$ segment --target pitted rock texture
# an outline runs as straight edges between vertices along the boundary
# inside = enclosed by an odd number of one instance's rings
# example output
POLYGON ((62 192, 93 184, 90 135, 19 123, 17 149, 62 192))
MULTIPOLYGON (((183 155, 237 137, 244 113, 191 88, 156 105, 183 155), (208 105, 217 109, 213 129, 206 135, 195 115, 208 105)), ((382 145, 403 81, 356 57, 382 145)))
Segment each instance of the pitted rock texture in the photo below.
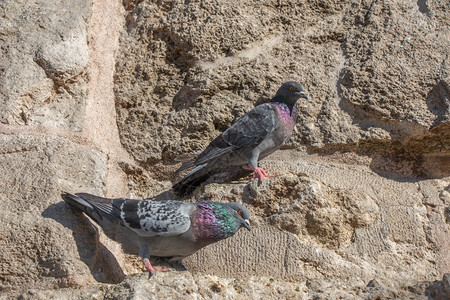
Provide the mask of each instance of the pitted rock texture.
POLYGON ((85 1, 73 1, 69 9, 63 3, 35 0, 37 1, 7 1, 0 4, 2 23, 0 27, 0 33, 2 37, 2 43, 0 51, 0 101, 2 108, 0 115, 0 122, 5 124, 22 125, 40 125, 58 127, 73 130, 81 130, 86 94, 86 72, 88 61, 88 52, 86 22, 90 12, 90 3, 85 1))
MULTIPOLYGON (((450 141, 448 57, 449 49, 449 7, 446 1, 302 1, 131 1, 64 1, 0 1, 0 199, 4 207, 0 227, 0 297, 7 299, 123 299, 173 298, 286 299, 379 299, 388 298, 445 299, 448 294, 448 274, 450 270, 450 141), (266 179, 260 187, 249 177, 204 184, 185 200, 241 201, 251 212, 252 233, 240 231, 233 237, 206 248, 183 260, 189 272, 158 273, 149 282, 138 257, 126 254, 86 217, 65 206, 60 197, 60 192, 90 192, 99 196, 166 199, 174 197, 170 190, 180 160, 190 158, 253 106, 268 101, 285 80, 300 81, 311 100, 300 103, 296 130, 283 149, 260 163, 280 176, 266 179)), ((151 259, 155 266, 167 266, 165 260, 151 259)))
MULTIPOLYGON (((244 201, 250 208, 254 226, 266 228, 262 231, 243 236, 245 242, 236 249, 227 241, 229 251, 245 254, 251 248, 253 252, 245 261, 245 273, 255 270, 256 274, 286 278, 323 278, 324 274, 334 274, 335 278, 351 274, 368 281, 373 277, 385 282, 426 280, 429 275, 441 276, 450 266, 445 260, 448 255, 448 230, 442 230, 446 226, 443 211, 448 204, 447 200, 437 202, 435 207, 427 203, 430 196, 438 200, 437 194, 444 193, 448 186, 440 186, 432 180, 417 182, 401 182, 381 177, 364 165, 341 163, 320 157, 299 155, 296 151, 283 151, 267 158, 263 165, 274 170, 282 170, 278 177, 269 179, 259 187, 255 181, 248 183, 244 181, 227 184, 205 184, 197 196, 215 201, 244 201), (285 190, 285 197, 280 197, 280 190, 285 190), (268 264, 276 267, 271 269, 264 268, 268 264), (254 250, 252 245, 263 245, 254 250), (281 231, 273 231, 273 226, 281 231)), ((194 256, 193 267, 200 265, 204 258, 212 256, 216 262, 227 261, 242 265, 241 255, 233 254, 221 258, 218 245, 207 248, 194 256), (204 257, 201 252, 208 252, 204 257)), ((229 276, 223 269, 215 271, 224 276, 229 276)))
POLYGON ((0 255, 2 279, 0 288, 5 291, 23 289, 34 285, 43 288, 82 286, 90 282, 92 277, 83 260, 94 264, 98 256, 97 245, 88 241, 95 238, 95 231, 89 226, 79 226, 80 218, 65 208, 57 199, 61 190, 86 189, 96 193, 101 192, 106 173, 104 156, 90 148, 56 138, 42 138, 23 135, 1 135, 0 158, 1 173, 0 178, 2 193, 0 197, 4 208, 4 214, 0 224, 2 235, 0 243, 3 250, 0 255), (76 234, 72 229, 77 226, 76 234))
POLYGON ((444 1, 435 1, 426 14, 415 1, 361 2, 346 1, 342 2, 323 1, 314 4, 267 1, 242 1, 231 4, 226 1, 183 2, 175 1, 161 5, 144 1, 128 8, 126 30, 121 35, 121 53, 118 58, 115 84, 119 129, 124 145, 137 161, 147 165, 163 162, 169 165, 178 155, 203 149, 208 142, 254 105, 268 100, 284 80, 291 79, 303 83, 311 101, 299 104, 301 112, 296 132, 289 142, 290 147, 301 149, 303 144, 314 148, 332 144, 344 144, 372 139, 384 141, 427 135, 429 129, 449 122, 448 55, 448 21, 443 10, 446 5, 444 1))

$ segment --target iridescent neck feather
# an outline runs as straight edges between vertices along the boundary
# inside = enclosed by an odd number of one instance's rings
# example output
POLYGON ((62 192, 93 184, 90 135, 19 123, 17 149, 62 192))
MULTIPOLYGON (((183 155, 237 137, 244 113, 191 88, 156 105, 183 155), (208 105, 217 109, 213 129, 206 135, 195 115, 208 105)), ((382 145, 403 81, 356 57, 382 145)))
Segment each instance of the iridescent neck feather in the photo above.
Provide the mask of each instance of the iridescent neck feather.
POLYGON ((193 230, 197 239, 202 240, 209 240, 214 241, 224 239, 235 234, 240 227, 240 225, 236 219, 232 214, 232 211, 226 206, 224 204, 212 202, 201 202, 196 205, 196 208, 194 214, 193 230))
POLYGON ((273 106, 277 112, 278 116, 280 120, 283 125, 283 127, 289 131, 293 130, 293 128, 295 124, 297 116, 297 108, 295 105, 291 110, 287 105, 283 103, 276 102, 271 104, 273 105, 273 106))

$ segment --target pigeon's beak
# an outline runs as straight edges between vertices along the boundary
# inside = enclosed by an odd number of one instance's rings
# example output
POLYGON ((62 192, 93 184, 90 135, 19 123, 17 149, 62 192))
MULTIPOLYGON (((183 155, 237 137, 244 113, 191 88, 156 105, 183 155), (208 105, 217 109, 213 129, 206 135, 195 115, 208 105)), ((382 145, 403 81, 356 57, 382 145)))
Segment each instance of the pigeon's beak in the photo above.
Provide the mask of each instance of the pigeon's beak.
POLYGON ((295 93, 301 97, 302 98, 306 98, 304 99, 309 100, 308 96, 302 91, 298 92, 295 93))
POLYGON ((245 219, 244 222, 244 226, 247 230, 251 231, 251 229, 250 224, 248 219, 245 219))

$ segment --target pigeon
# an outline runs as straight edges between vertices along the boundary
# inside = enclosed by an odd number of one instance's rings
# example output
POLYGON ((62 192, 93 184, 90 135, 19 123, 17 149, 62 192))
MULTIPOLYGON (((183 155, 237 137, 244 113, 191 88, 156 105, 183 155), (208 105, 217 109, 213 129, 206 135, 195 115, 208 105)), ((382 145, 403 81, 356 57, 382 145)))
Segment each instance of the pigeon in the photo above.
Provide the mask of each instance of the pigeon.
POLYGON ((300 84, 294 81, 288 81, 281 86, 274 97, 268 102, 255 107, 240 118, 231 126, 211 142, 207 148, 196 158, 182 165, 175 173, 194 167, 191 171, 187 173, 184 177, 173 185, 172 190, 177 195, 189 194, 199 185, 215 174, 229 171, 238 167, 244 169, 254 171, 254 178, 258 178, 259 185, 264 177, 273 177, 278 175, 271 175, 267 173, 270 169, 263 169, 258 167, 258 161, 279 149, 282 144, 290 138, 295 125, 297 114, 296 101, 301 98, 308 99, 300 84))
POLYGON ((121 244, 124 251, 130 254, 138 254, 142 259, 146 269, 149 273, 149 278, 157 271, 170 271, 170 269, 153 269, 148 256, 165 257, 184 269, 181 260, 208 245, 233 236, 242 226, 251 231, 249 220, 249 211, 242 205, 235 202, 226 203, 206 202, 188 203, 174 200, 158 201, 137 200, 121 198, 111 199, 100 197, 85 193, 70 194, 66 193, 61 195, 65 202, 88 215, 91 219, 101 226, 107 236, 121 244))

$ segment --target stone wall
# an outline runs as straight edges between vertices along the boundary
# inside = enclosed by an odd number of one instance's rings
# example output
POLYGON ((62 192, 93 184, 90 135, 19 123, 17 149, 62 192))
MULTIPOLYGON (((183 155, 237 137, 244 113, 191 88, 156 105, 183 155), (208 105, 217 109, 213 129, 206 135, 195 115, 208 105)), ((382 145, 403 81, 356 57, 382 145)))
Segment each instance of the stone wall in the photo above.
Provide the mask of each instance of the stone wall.
POLYGON ((0 223, 0 293, 6 298, 43 299, 67 297, 78 298, 146 298, 152 292, 157 297, 211 298, 215 296, 237 298, 377 298, 408 297, 444 299, 450 272, 450 189, 449 10, 447 1, 267 1, 70 1, 32 1, 0 1, 0 197, 5 208, 0 223), (139 260, 122 252, 119 245, 108 238, 84 216, 75 213, 62 202, 60 192, 88 192, 109 197, 166 198, 180 161, 203 149, 217 135, 255 105, 268 101, 283 81, 300 81, 311 100, 299 103, 299 116, 295 132, 284 148, 261 163, 280 175, 258 187, 248 177, 229 183, 214 183, 201 186, 189 200, 242 201, 251 212, 252 233, 239 232, 236 236, 206 248, 184 261, 189 272, 158 273, 148 283, 139 260))

